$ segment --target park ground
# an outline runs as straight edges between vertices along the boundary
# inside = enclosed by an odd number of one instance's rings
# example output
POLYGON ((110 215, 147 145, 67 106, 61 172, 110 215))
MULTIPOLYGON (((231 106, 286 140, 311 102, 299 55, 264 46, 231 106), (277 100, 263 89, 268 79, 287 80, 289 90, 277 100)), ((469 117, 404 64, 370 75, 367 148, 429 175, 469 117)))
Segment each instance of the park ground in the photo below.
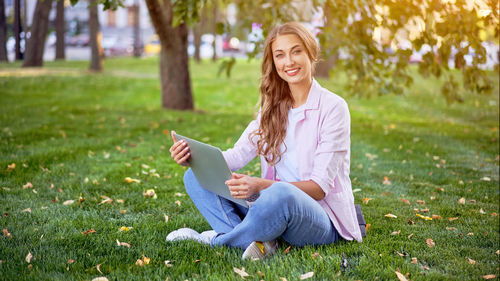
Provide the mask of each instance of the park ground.
MULTIPOLYGON (((157 59, 106 59, 103 74, 87 73, 88 62, 47 62, 43 69, 22 69, 19 64, 0 65, 0 227, 0 280, 91 280, 100 276, 115 280, 241 280, 244 271, 249 275, 245 280, 300 280, 313 274, 309 280, 396 280, 403 277, 409 280, 480 280, 499 277, 499 116, 498 73, 492 72, 490 76, 495 82, 494 94, 487 96, 464 94, 464 102, 448 105, 440 94, 440 81, 414 75, 415 83, 401 96, 391 95, 368 99, 347 95, 344 87, 350 81, 339 72, 330 80, 319 79, 320 84, 348 100, 352 119, 351 154, 351 177, 356 204, 361 204, 367 224, 367 236, 362 243, 342 242, 333 245, 296 247, 281 243, 277 254, 264 261, 241 261, 242 250, 223 247, 212 248, 190 241, 166 243, 165 236, 171 231, 186 226, 201 232, 210 228, 184 191, 182 180, 185 169, 169 158, 170 129, 225 149, 230 149, 251 119, 258 103, 259 62, 238 61, 230 79, 216 76, 218 66, 208 61, 190 66, 196 111, 162 110, 157 59)), ((242 172, 258 175, 259 163, 253 160, 242 172)))

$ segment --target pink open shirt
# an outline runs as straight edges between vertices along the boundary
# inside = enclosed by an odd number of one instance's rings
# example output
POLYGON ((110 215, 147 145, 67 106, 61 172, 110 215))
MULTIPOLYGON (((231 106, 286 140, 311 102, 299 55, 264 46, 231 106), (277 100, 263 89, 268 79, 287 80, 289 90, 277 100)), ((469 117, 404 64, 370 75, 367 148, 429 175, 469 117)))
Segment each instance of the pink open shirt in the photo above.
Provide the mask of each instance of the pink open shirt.
MULTIPOLYGON (((297 122, 294 139, 298 161, 298 169, 301 181, 312 180, 318 184, 325 193, 325 197, 318 202, 328 215, 338 232, 344 239, 362 241, 361 233, 359 228, 349 174, 350 168, 350 116, 347 104, 342 98, 319 85, 314 79, 308 96, 302 118, 297 122)), ((222 152, 231 170, 236 170, 241 168, 257 156, 256 147, 249 139, 249 134, 259 128, 260 115, 250 123, 232 149, 222 152)), ((274 179, 273 167, 272 169, 261 155, 262 178, 274 179)))

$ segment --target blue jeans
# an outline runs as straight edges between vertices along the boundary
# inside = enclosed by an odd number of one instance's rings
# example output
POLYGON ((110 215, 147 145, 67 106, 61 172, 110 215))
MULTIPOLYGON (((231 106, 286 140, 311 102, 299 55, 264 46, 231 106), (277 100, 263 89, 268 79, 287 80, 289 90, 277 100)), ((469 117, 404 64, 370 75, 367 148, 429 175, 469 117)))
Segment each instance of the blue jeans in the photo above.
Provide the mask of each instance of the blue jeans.
POLYGON ((211 192, 200 186, 191 169, 188 169, 184 176, 184 183, 188 194, 198 209, 217 234, 211 241, 211 246, 224 245, 245 249, 254 241, 269 241, 281 237, 287 242, 295 246, 330 244, 336 242, 340 237, 325 211, 321 207, 318 202, 301 190, 290 183, 278 182, 261 191, 259 198, 248 208, 244 207, 211 192))

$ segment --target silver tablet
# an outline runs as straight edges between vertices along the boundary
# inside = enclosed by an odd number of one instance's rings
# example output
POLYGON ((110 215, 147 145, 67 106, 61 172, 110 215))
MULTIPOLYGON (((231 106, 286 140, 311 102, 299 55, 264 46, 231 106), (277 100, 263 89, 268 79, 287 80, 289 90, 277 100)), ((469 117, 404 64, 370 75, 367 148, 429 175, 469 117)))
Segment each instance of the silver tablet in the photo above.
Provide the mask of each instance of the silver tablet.
POLYGON ((174 134, 176 139, 186 141, 190 149, 191 155, 188 162, 196 178, 202 187, 210 191, 231 201, 248 208, 249 206, 246 200, 239 199, 235 199, 230 193, 229 189, 224 182, 232 177, 232 173, 227 164, 220 149, 216 147, 200 142, 178 134, 174 134))

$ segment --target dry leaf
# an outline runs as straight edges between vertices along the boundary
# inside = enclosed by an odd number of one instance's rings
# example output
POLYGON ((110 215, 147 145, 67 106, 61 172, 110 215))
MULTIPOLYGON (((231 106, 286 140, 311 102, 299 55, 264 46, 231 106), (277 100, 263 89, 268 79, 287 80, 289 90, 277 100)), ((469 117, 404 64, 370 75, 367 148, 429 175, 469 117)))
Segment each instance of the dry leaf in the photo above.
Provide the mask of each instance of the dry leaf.
POLYGON ((73 204, 75 200, 67 200, 63 202, 63 205, 68 205, 73 204))
POLYGON ((129 177, 127 177, 123 180, 127 183, 140 183, 140 180, 131 178, 129 177))
POLYGON ((8 164, 7 171, 10 171, 16 168, 16 164, 15 163, 13 163, 9 165, 8 164))
POLYGON ((148 197, 153 197, 155 200, 157 196, 154 190, 155 189, 150 189, 146 190, 144 193, 143 191, 143 196, 148 197))
POLYGON ((386 214, 385 217, 392 218, 397 218, 397 216, 389 213, 390 214, 386 214))
POLYGON ((480 214, 486 214, 486 212, 481 208, 479 211, 480 214))
POLYGON ((440 187, 436 187, 436 191, 444 192, 445 191, 444 188, 440 187))
POLYGON ((458 217, 454 217, 452 218, 448 218, 448 219, 450 222, 454 221, 458 219, 458 217))
POLYGON ((422 265, 421 264, 421 268, 425 270, 430 270, 430 268, 428 266, 422 265))
POLYGON ((116 202, 122 204, 124 203, 124 200, 122 199, 117 199, 116 202))
POLYGON ((408 237, 408 239, 411 239, 414 234, 415 233, 411 233, 408 237))
POLYGON ((312 278, 314 274, 314 272, 309 272, 304 274, 303 273, 300 277, 300 280, 309 279, 307 278, 312 278))
POLYGON ((484 181, 489 181, 487 182, 491 181, 491 178, 484 176, 486 177, 482 177, 481 180, 484 181))
POLYGON ((286 254, 290 251, 291 247, 292 246, 288 246, 283 252, 283 254, 286 254))
POLYGON ((67 263, 70 264, 74 263, 75 261, 73 259, 69 259, 67 263))
POLYGON ((23 210, 21 211, 23 212, 27 212, 31 213, 31 208, 27 208, 23 210))
POLYGON ((395 235, 396 235, 400 234, 401 230, 397 230, 399 231, 394 231, 390 234, 394 236, 395 235))
POLYGON ((169 260, 165 260, 164 262, 165 266, 170 267, 174 266, 173 265, 169 263, 171 262, 169 260))
POLYGON ((108 281, 108 278, 101 276, 102 277, 97 277, 91 280, 94 281, 108 281))
POLYGON ((434 214, 432 215, 432 219, 442 219, 442 216, 434 214))
POLYGON ((371 198, 363 198, 362 200, 363 204, 368 204, 369 201, 373 199, 371 198))
POLYGON ((145 257, 143 253, 142 259, 144 263, 145 265, 146 263, 146 265, 150 263, 150 258, 146 257, 146 255, 145 257))
POLYGON ((312 258, 316 258, 320 255, 318 254, 320 253, 316 252, 312 254, 312 258))
POLYGON ((24 186, 23 184, 23 189, 32 188, 33 188, 33 186, 31 182, 27 182, 24 186))
POLYGON ((416 214, 416 216, 421 218, 425 220, 432 220, 432 218, 427 216, 419 215, 421 214, 416 214))
POLYGON ((417 264, 418 262, 417 258, 416 257, 412 257, 411 259, 411 263, 413 264, 417 264))
POLYGON ((120 242, 118 239, 116 241, 118 246, 124 246, 129 248, 132 246, 129 244, 124 242, 120 242))
POLYGON ((498 216, 499 215, 495 212, 494 212, 490 215, 494 216, 498 216))
POLYGON ((465 205, 465 198, 463 197, 459 199, 458 202, 460 204, 465 205))
POLYGON ((282 281, 286 281, 288 280, 284 277, 280 277, 280 280, 282 281))
POLYGON ((396 253, 401 257, 404 257, 405 255, 399 252, 396 253))
POLYGON ((179 206, 181 206, 181 202, 178 200, 176 200, 175 203, 176 204, 179 206))
POLYGON ((400 200, 399 198, 400 201, 406 204, 410 205, 410 204, 409 200, 401 198, 400 200))
POLYGON ((84 235, 86 235, 95 233, 97 232, 93 229, 88 230, 81 233, 84 235))
POLYGON ((11 234, 9 233, 7 229, 4 229, 2 230, 5 236, 11 238, 12 238, 11 234))
POLYGON ((263 274, 265 273, 263 273, 260 271, 258 271, 257 274, 262 277, 266 276, 263 274))
POLYGON ((395 275, 396 274, 398 279, 401 281, 407 281, 407 278, 401 273, 397 271, 395 271, 395 275))
POLYGON ((476 261, 469 258, 467 258, 469 263, 473 265, 477 262, 476 261))
POLYGON ((105 199, 98 204, 99 205, 108 203, 109 204, 113 202, 114 201, 110 198, 107 198, 105 199))
POLYGON ((165 223, 168 223, 169 218, 165 213, 164 215, 165 223))
POLYGON ((197 263, 201 261, 200 259, 195 259, 197 260, 193 261, 193 263, 197 263))
POLYGON ((500 255, 500 250, 496 250, 498 251, 494 252, 498 255, 500 255))
POLYGON ((371 228, 371 224, 369 222, 367 225, 366 223, 365 230, 367 231, 371 228))
POLYGON ((243 267, 240 269, 239 269, 235 267, 233 267, 234 272, 236 272, 243 280, 246 277, 250 276, 249 274, 245 272, 245 268, 243 267))
POLYGON ((450 231, 454 231, 458 229, 454 227, 446 227, 446 230, 450 231))
POLYGON ((127 212, 128 211, 124 209, 120 209, 119 213, 120 212, 122 214, 126 214, 127 212))
POLYGON ((419 204, 425 204, 425 201, 421 200, 420 200, 415 201, 419 204))
POLYGON ((386 185, 390 185, 391 183, 387 176, 384 176, 383 184, 386 185))
POLYGON ((496 278, 496 275, 492 274, 488 274, 490 275, 485 275, 481 277, 484 279, 492 279, 496 278))
POLYGON ((423 209, 420 209, 420 212, 426 213, 429 212, 429 209, 427 208, 423 209))
POLYGON ((103 274, 101 270, 100 271, 100 267, 102 264, 103 263, 99 264, 96 266, 97 271, 102 274, 103 274))
POLYGON ((430 238, 429 237, 426 241, 426 242, 429 247, 433 247, 435 246, 435 242, 430 238))
POLYGON ((33 256, 32 256, 31 252, 29 252, 26 257, 25 260, 27 263, 30 263, 33 256))
POLYGON ((144 262, 140 259, 137 259, 136 263, 134 263, 138 266, 142 266, 140 267, 144 266, 144 262))

